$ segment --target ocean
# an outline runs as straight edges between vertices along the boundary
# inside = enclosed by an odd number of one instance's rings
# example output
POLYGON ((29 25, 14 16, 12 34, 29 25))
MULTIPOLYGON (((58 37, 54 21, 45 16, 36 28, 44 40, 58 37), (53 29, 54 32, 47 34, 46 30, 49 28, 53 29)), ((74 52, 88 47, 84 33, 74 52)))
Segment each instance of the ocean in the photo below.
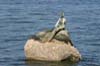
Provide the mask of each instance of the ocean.
POLYGON ((100 66, 100 0, 0 0, 0 66, 100 66), (66 61, 60 62, 54 62, 36 61, 26 61, 24 53, 24 46, 29 37, 30 36, 40 31, 51 28, 55 25, 59 17, 59 15, 61 11, 64 11, 65 15, 65 17, 67 20, 66 27, 68 30, 70 34, 71 39, 75 47, 79 50, 81 54, 83 59, 80 62, 76 63, 67 63, 66 61))

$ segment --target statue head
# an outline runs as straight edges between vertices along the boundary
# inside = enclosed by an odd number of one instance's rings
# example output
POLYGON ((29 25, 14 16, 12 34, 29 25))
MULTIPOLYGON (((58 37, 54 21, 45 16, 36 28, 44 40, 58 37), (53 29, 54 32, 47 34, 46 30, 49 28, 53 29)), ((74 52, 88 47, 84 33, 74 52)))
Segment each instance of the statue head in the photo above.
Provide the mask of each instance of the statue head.
POLYGON ((64 12, 61 12, 60 14, 60 18, 64 18, 64 12))

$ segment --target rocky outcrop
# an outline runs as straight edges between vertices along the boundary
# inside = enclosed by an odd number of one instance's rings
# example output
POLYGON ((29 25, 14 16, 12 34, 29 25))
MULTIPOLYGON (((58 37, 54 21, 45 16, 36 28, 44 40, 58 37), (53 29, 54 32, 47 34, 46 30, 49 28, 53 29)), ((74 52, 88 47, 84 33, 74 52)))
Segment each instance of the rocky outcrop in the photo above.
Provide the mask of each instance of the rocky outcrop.
POLYGON ((81 56, 76 48, 74 47, 72 42, 67 31, 68 30, 65 30, 66 19, 64 18, 64 14, 63 12, 60 18, 59 18, 56 24, 52 30, 51 30, 40 32, 36 34, 29 39, 28 40, 25 45, 24 49, 26 57, 29 59, 41 60, 50 61, 59 61, 67 59, 67 60, 74 61, 79 61, 81 58, 81 56))
POLYGON ((62 42, 55 39, 51 42, 49 42, 43 43, 39 41, 32 38, 30 38, 26 43, 24 49, 26 58, 31 59, 39 60, 50 61, 59 61, 67 59, 75 62, 80 60, 81 58, 81 56, 78 51, 74 46, 70 46, 72 45, 68 43, 67 45, 65 42, 62 42))

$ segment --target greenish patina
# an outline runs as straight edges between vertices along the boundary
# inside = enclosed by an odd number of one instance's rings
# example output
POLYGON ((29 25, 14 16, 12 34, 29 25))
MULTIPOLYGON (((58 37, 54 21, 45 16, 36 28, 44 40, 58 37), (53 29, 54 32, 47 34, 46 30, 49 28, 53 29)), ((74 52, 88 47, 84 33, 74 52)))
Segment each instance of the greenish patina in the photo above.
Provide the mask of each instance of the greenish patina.
POLYGON ((37 33, 38 34, 34 35, 35 39, 37 39, 43 42, 50 42, 54 39, 68 43, 69 41, 70 43, 73 47, 72 41, 71 41, 68 33, 67 30, 65 30, 66 19, 64 17, 64 13, 62 12, 60 17, 55 26, 52 30, 49 30, 37 33))
POLYGON ((60 31, 65 29, 65 21, 66 21, 64 17, 64 13, 62 13, 61 16, 57 22, 54 28, 50 33, 51 34, 46 34, 42 40, 44 42, 52 41, 53 39, 56 35, 56 34, 60 32, 60 31))

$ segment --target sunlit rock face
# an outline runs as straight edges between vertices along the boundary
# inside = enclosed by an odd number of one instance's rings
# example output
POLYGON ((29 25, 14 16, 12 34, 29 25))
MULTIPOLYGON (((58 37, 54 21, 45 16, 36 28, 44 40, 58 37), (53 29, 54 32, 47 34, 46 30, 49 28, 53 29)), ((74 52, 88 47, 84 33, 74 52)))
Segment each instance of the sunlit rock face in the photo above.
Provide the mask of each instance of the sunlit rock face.
POLYGON ((41 42, 36 40, 32 38, 30 38, 26 43, 24 49, 26 58, 29 59, 41 60, 48 61, 57 61, 66 60, 64 59, 68 60, 67 59, 72 61, 75 62, 79 61, 81 58, 81 56, 76 48, 75 49, 73 45, 72 47, 69 43, 67 44, 63 42, 57 40, 53 40, 52 42, 41 43, 41 42))

